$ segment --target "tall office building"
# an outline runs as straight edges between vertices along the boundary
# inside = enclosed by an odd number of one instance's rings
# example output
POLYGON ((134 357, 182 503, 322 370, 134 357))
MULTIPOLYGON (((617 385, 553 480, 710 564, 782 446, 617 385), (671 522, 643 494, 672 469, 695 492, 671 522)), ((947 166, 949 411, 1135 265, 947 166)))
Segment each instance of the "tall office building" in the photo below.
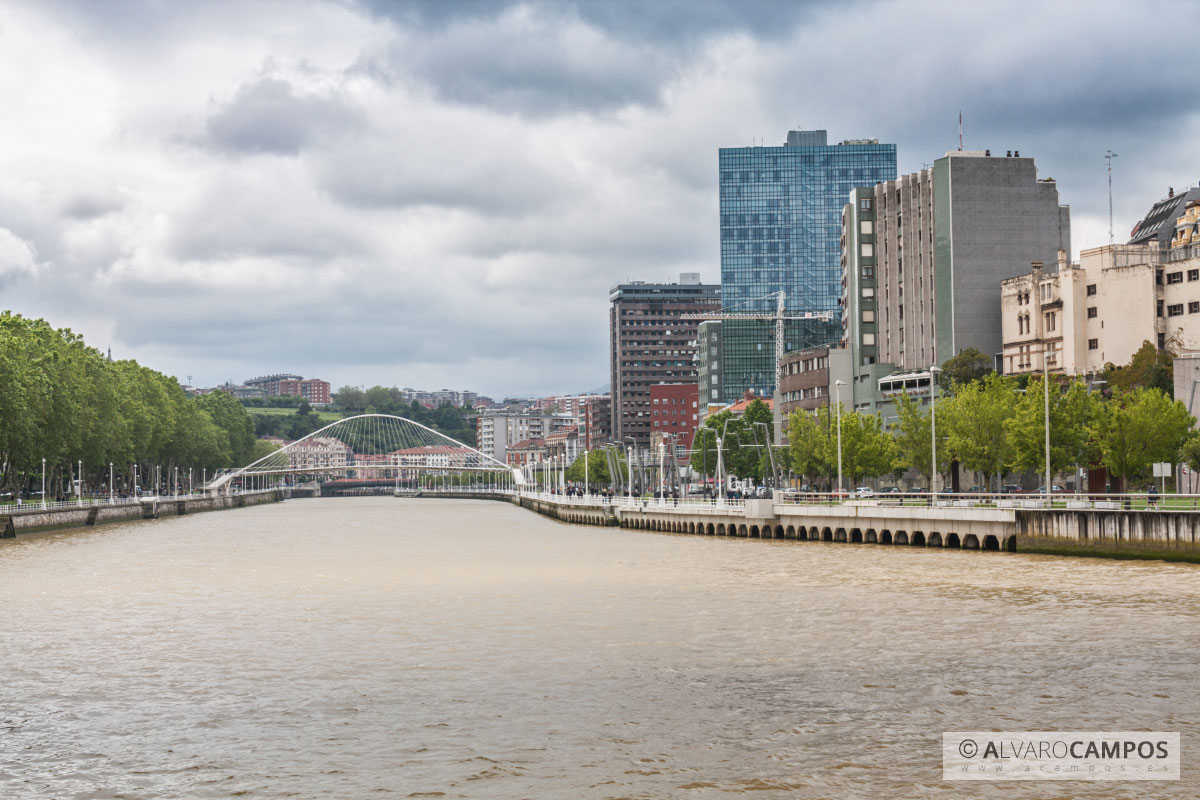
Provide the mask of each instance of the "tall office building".
MULTIPOLYGON (((777 302, 771 294, 783 289, 787 295, 787 309, 792 312, 835 311, 833 322, 795 321, 785 325, 787 351, 838 341, 841 334, 839 311, 842 208, 851 189, 896 179, 896 147, 873 139, 851 140, 828 146, 826 130, 790 131, 784 146, 721 148, 719 156, 721 269, 723 306, 730 311, 773 312, 777 302)), ((722 327, 724 358, 720 399, 735 402, 747 390, 769 397, 775 389, 774 328, 770 321, 725 321, 722 327)))
POLYGON ((649 446, 652 427, 650 387, 655 384, 693 384, 697 382, 696 348, 699 320, 683 320, 681 315, 718 311, 721 303, 719 286, 701 283, 698 273, 684 273, 677 285, 636 282, 614 285, 610 292, 610 354, 613 440, 620 442, 630 436, 642 449, 649 446))

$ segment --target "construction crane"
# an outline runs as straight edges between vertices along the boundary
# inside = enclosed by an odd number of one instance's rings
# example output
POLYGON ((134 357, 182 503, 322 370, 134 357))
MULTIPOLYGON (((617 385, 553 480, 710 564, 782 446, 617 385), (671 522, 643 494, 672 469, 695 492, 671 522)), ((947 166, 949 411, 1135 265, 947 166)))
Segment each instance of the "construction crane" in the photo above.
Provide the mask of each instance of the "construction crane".
POLYGON ((835 311, 814 311, 788 315, 785 308, 786 292, 780 291, 765 295, 763 299, 774 295, 778 299, 775 312, 733 311, 688 313, 681 315, 681 319, 690 320, 775 320, 775 400, 773 413, 776 445, 782 445, 782 415, 780 397, 780 390, 782 375, 782 363, 785 347, 784 323, 788 320, 819 320, 828 322, 833 320, 835 311))

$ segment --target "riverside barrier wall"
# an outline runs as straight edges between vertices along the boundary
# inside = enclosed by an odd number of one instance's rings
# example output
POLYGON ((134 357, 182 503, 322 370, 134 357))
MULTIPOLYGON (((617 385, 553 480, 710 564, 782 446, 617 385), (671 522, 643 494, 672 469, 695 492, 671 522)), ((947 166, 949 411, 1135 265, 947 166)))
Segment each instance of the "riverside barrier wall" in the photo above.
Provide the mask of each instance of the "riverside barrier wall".
POLYGON ((142 519, 153 519, 264 504, 284 500, 286 489, 269 489, 258 491, 213 497, 199 496, 149 498, 134 502, 121 502, 113 504, 98 504, 60 508, 40 509, 36 504, 20 509, 11 509, 0 514, 0 538, 12 538, 19 534, 63 528, 92 526, 106 523, 142 519))
POLYGON ((965 507, 956 505, 893 505, 876 501, 853 501, 836 504, 777 503, 771 500, 725 501, 681 501, 627 498, 572 497, 539 493, 427 491, 408 496, 483 499, 510 502, 534 512, 563 522, 685 534, 981 550, 1148 558, 1200 562, 1200 511, 1155 509, 1150 510, 1046 508, 965 507))

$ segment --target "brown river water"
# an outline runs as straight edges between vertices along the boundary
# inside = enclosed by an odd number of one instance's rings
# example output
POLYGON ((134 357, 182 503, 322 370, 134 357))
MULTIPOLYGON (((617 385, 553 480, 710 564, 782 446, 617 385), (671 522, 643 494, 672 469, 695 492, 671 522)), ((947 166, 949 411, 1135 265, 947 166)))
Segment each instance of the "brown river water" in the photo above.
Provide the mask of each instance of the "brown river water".
POLYGON ((755 798, 1196 798, 1200 790, 1200 566, 820 543, 707 538, 565 525, 501 503, 373 497, 311 500, 0 541, 0 798, 459 798, 717 798, 743 793, 755 798), (1183 743, 1182 781, 1154 783, 946 783, 941 780, 941 732, 980 730, 1179 730, 1183 743))

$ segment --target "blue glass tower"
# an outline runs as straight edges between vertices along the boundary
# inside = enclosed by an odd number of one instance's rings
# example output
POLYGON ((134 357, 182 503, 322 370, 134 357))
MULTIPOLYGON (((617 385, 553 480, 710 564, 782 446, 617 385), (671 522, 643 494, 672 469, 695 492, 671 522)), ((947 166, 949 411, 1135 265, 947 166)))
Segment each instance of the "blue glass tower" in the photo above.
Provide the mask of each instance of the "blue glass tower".
MULTIPOLYGON (((790 131, 785 146, 719 149, 721 276, 723 308, 728 311, 774 312, 775 300, 770 293, 786 291, 788 312, 835 311, 833 322, 795 321, 786 324, 787 351, 836 342, 841 338, 840 299, 841 212, 852 190, 896 178, 896 146, 872 140, 850 140, 830 147, 826 131, 790 131)), ((769 321, 725 321, 722 326, 724 352, 722 401, 734 402, 748 389, 768 398, 775 391, 774 328, 769 321)))

